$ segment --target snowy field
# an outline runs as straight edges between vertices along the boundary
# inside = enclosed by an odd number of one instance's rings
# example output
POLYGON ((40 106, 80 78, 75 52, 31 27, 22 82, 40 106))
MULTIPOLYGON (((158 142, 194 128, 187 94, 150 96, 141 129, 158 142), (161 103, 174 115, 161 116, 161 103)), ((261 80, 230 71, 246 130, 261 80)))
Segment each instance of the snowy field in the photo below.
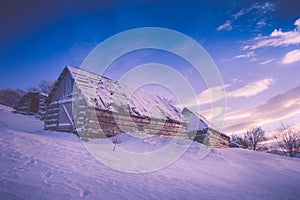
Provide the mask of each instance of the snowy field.
MULTIPOLYGON (((170 166, 154 172, 138 174, 121 172, 110 168, 95 159, 86 149, 77 136, 72 134, 44 131, 42 122, 32 116, 25 116, 11 113, 11 108, 0 105, 0 200, 21 199, 106 199, 112 200, 117 199, 249 199, 300 199, 299 185, 300 181, 300 159, 283 157, 275 155, 239 149, 215 149, 202 160, 197 153, 201 146, 194 143, 183 156, 170 166)), ((123 134, 119 148, 129 148, 135 146, 141 148, 143 152, 153 145, 164 143, 168 140, 157 137, 152 138, 152 142, 146 142, 123 134)))

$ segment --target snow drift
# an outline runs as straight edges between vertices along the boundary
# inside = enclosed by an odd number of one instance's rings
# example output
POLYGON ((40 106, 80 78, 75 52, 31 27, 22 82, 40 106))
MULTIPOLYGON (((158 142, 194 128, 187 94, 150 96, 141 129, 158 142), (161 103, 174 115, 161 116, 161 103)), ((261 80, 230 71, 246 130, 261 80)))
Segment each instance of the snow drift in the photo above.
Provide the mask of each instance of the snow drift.
MULTIPOLYGON (((25 116, 12 113, 10 108, 0 105, 0 166, 1 171, 0 182, 0 199, 140 199, 298 199, 300 195, 299 187, 300 175, 300 159, 283 157, 275 155, 240 149, 214 149, 204 158, 199 157, 198 152, 204 147, 194 142, 182 157, 172 164, 155 172, 138 174, 121 172, 110 168, 95 159, 86 149, 76 135, 43 130, 43 123, 31 116, 25 116)), ((121 138, 121 143, 117 144, 118 148, 122 148, 132 151, 144 152, 152 151, 168 142, 168 139, 158 137, 146 138, 139 138, 124 134, 121 138)))

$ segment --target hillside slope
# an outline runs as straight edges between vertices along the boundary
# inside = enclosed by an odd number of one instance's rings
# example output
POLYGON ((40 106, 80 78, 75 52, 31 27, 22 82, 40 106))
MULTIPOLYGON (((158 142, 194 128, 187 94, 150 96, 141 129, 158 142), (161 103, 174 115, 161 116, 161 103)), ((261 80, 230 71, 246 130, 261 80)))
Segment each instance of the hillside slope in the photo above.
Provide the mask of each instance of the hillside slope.
MULTIPOLYGON (((136 174, 121 172, 110 168, 95 159, 86 149, 78 137, 72 134, 44 131, 42 122, 31 116, 25 116, 11 113, 10 108, 0 105, 0 199, 298 199, 300 195, 299 187, 300 175, 300 159, 294 159, 263 153, 239 149, 214 149, 209 155, 202 159, 198 156, 197 151, 203 147, 194 142, 186 153, 174 163, 163 169, 149 173, 136 174)), ((144 147, 140 140, 124 134, 119 148, 144 147)), ((156 143, 164 143, 165 139, 154 137, 156 143)), ((150 145, 155 143, 146 143, 150 145)))

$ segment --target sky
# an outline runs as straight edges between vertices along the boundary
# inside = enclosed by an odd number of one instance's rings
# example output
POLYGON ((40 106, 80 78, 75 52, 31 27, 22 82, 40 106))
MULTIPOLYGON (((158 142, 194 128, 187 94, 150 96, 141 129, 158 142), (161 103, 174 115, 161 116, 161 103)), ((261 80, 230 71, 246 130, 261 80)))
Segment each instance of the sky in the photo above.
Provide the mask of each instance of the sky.
MULTIPOLYGON (((291 125, 300 125, 300 67, 300 5, 297 0, 267 0, 257 1, 243 0, 237 1, 231 0, 193 1, 161 0, 103 1, 89 0, 43 1, 31 0, 27 1, 17 0, 7 1, 0 1, 0 59, 1 75, 0 88, 19 88, 25 90, 38 84, 40 80, 56 80, 65 65, 79 67, 87 55, 100 43, 112 36, 121 32, 135 28, 148 27, 161 27, 177 31, 186 35, 201 44, 215 63, 220 73, 224 83, 223 88, 226 92, 226 99, 224 131, 229 134, 236 133, 241 133, 254 126, 261 126, 267 131, 272 131, 282 123, 287 123, 291 125)), ((209 119, 210 115, 210 93, 202 78, 194 75, 192 67, 183 60, 172 55, 167 52, 143 50, 139 52, 134 52, 126 58, 120 58, 112 65, 106 75, 115 80, 120 77, 120 73, 128 70, 130 66, 153 61, 171 66, 190 80, 199 99, 202 114, 209 119)))

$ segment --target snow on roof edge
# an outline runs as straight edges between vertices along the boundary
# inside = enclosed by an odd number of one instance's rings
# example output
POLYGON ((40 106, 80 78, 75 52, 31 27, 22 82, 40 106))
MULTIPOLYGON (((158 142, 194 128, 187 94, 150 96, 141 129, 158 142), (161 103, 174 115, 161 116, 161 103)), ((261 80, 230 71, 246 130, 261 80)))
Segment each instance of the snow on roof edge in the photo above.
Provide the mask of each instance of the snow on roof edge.
POLYGON ((172 105, 165 101, 157 95, 139 91, 137 93, 137 98, 129 99, 128 95, 132 92, 130 88, 126 86, 120 85, 118 82, 111 79, 86 70, 74 67, 67 65, 65 68, 70 72, 72 77, 77 84, 78 89, 80 89, 87 102, 89 106, 93 106, 106 110, 119 112, 121 107, 128 106, 130 111, 137 111, 130 114, 137 114, 138 116, 145 117, 156 118, 160 119, 162 112, 166 119, 168 119, 180 122, 182 121, 182 116, 180 110, 172 105), (160 111, 158 112, 153 111, 153 105, 157 105, 160 107, 160 111), (115 94, 115 87, 120 87, 119 93, 115 94), (129 101, 127 105, 122 104, 125 100, 129 101), (120 96, 116 99, 113 99, 113 95, 120 96))

